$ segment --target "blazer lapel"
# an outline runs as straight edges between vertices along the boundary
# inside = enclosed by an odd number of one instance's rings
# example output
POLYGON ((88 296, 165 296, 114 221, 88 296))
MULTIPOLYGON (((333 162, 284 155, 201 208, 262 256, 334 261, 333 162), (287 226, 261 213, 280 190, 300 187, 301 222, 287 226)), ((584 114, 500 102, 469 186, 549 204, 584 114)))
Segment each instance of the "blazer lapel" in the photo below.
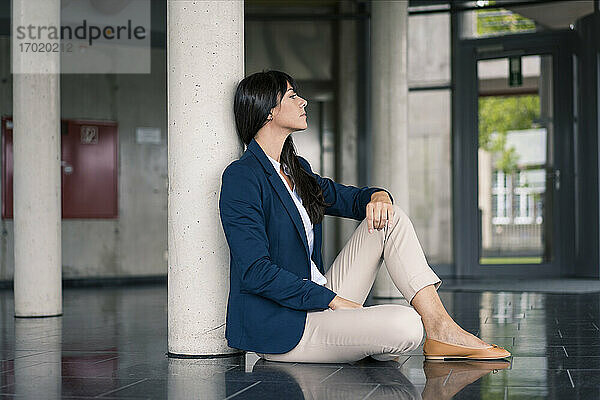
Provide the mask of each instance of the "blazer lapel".
POLYGON ((298 233, 304 245, 306 253, 310 261, 309 248, 303 223, 301 217, 297 208, 289 193, 280 177, 278 172, 276 172, 273 166, 262 149, 253 138, 248 146, 248 148, 256 157, 262 165, 268 175, 268 179, 280 199, 284 205, 293 222, 298 233))
POLYGON ((306 237, 306 233, 299 212, 288 191, 284 186, 284 183, 282 182, 280 177, 275 174, 269 175, 269 180, 285 207, 293 221, 297 231, 299 234, 305 247, 306 253, 310 258, 308 245, 306 237))
POLYGON ((313 253, 314 257, 313 260, 320 272, 324 275, 325 273, 323 265, 321 258, 322 228, 322 222, 317 224, 313 225, 314 235, 314 240, 313 253))

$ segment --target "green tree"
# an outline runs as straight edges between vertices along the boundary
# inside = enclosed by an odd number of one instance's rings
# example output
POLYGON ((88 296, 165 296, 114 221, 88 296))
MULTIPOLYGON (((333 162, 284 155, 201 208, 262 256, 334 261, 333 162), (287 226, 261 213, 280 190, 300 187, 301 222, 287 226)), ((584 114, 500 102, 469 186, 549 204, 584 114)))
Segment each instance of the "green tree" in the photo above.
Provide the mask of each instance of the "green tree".
POLYGON ((515 172, 519 157, 514 146, 506 148, 507 131, 529 129, 538 127, 536 122, 540 116, 540 104, 538 95, 523 95, 519 96, 492 96, 479 98, 479 146, 492 153, 500 155, 495 165, 496 169, 501 170, 506 173, 515 172))

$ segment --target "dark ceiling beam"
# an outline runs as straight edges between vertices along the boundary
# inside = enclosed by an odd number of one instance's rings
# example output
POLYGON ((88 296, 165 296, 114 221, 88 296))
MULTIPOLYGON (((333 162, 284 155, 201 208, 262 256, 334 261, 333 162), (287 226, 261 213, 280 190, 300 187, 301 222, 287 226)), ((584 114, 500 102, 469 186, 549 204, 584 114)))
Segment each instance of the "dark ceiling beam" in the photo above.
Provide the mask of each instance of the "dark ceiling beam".
MULTIPOLYGON (((466 6, 461 4, 461 2, 447 0, 443 1, 425 2, 411 1, 408 10, 408 15, 417 15, 449 12, 454 13, 477 10, 504 8, 524 6, 541 6, 553 3, 566 1, 564 0, 538 0, 508 1, 498 2, 494 5, 482 6, 466 6)), ((370 13, 295 13, 291 12, 279 13, 250 12, 245 13, 245 19, 249 21, 260 21, 271 20, 294 21, 333 20, 357 20, 370 18, 370 13)), ((595 0, 596 7, 599 0, 595 0)))
POLYGON ((303 21, 326 20, 357 20, 370 18, 370 14, 366 13, 347 13, 325 14, 288 13, 245 13, 245 20, 250 21, 262 21, 266 20, 275 21, 279 20, 284 21, 303 21))
POLYGON ((429 14, 445 12, 449 12, 454 13, 477 10, 505 8, 524 6, 540 6, 558 2, 563 2, 566 0, 525 0, 523 1, 508 1, 498 2, 492 5, 482 6, 466 6, 462 5, 458 2, 453 2, 451 1, 447 2, 448 6, 444 8, 439 3, 435 3, 436 8, 426 9, 415 9, 415 7, 409 6, 408 14, 410 15, 429 14))

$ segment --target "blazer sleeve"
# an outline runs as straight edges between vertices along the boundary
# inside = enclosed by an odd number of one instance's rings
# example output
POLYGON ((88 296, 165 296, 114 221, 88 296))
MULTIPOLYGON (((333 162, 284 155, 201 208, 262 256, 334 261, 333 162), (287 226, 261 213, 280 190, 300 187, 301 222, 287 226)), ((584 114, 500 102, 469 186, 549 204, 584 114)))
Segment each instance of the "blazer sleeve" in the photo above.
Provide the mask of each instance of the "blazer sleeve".
POLYGON ((304 169, 315 178, 322 189, 324 200, 331 205, 325 209, 325 214, 349 218, 361 221, 366 218, 366 206, 371 200, 371 195, 378 191, 385 191, 389 196, 393 205, 393 198, 390 192, 385 189, 376 187, 364 187, 360 188, 353 186, 340 184, 328 178, 324 178, 313 172, 307 160, 300 156, 297 156, 304 169))
POLYGON ((268 247, 268 239, 265 227, 265 218, 261 202, 261 189, 257 178, 251 170, 231 163, 223 173, 219 203, 221 222, 229 246, 232 259, 230 265, 237 270, 231 272, 240 277, 240 292, 255 294, 272 300, 286 307, 299 310, 320 310, 327 309, 332 299, 336 296, 335 292, 310 280, 305 280, 272 262, 268 247))

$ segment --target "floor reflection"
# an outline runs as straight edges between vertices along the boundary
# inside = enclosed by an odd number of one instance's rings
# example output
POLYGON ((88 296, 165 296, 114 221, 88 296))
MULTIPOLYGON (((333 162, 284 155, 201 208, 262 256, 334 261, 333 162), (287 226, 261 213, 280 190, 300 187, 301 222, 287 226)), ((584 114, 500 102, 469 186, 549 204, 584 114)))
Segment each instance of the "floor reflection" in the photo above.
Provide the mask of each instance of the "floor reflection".
POLYGON ((466 387, 472 384, 481 378, 491 373, 496 373, 500 370, 506 369, 510 367, 510 362, 506 361, 468 361, 446 362, 435 362, 425 361, 423 367, 426 378, 426 383, 422 395, 423 400, 427 400, 438 399, 443 400, 452 398, 466 387))
MULTIPOLYGON (((158 286, 132 288, 66 289, 63 294, 64 313, 62 317, 34 319, 15 319, 12 290, 0 291, 0 397, 33 399, 84 398, 215 399, 388 399, 485 399, 538 398, 575 400, 600 398, 600 295, 596 293, 574 294, 549 294, 518 292, 461 292, 439 291, 447 310, 463 328, 512 352, 511 363, 477 362, 443 362, 425 361, 420 347, 392 361, 380 362, 369 357, 354 363, 342 364, 282 363, 262 360, 252 351, 241 356, 210 359, 170 359, 166 356, 167 342, 166 288, 158 286)), ((371 299, 366 305, 379 304, 371 299)))
MULTIPOLYGON (((348 364, 345 368, 341 365, 300 363, 287 363, 259 360, 253 366, 251 376, 245 375, 245 379, 251 378, 256 382, 261 381, 261 385, 247 389, 244 398, 269 398, 276 391, 281 398, 316 399, 382 398, 410 400, 414 399, 433 400, 450 399, 459 392, 485 375, 509 367, 511 363, 506 361, 494 362, 439 362, 423 361, 423 369, 426 379, 424 388, 418 388, 407 378, 400 368, 402 364, 395 361, 378 361, 367 358, 356 363, 348 364)), ((225 372, 226 396, 241 395, 238 386, 241 377, 240 370, 234 369, 225 372)))
POLYGON ((49 317, 47 318, 16 318, 14 322, 15 346, 15 352, 21 352, 36 348, 46 350, 35 357, 35 362, 26 357, 22 357, 14 359, 13 390, 14 395, 31 399, 60 398, 61 392, 61 354, 62 332, 62 317, 49 317), (36 384, 36 378, 42 376, 46 378, 42 385, 36 384))

